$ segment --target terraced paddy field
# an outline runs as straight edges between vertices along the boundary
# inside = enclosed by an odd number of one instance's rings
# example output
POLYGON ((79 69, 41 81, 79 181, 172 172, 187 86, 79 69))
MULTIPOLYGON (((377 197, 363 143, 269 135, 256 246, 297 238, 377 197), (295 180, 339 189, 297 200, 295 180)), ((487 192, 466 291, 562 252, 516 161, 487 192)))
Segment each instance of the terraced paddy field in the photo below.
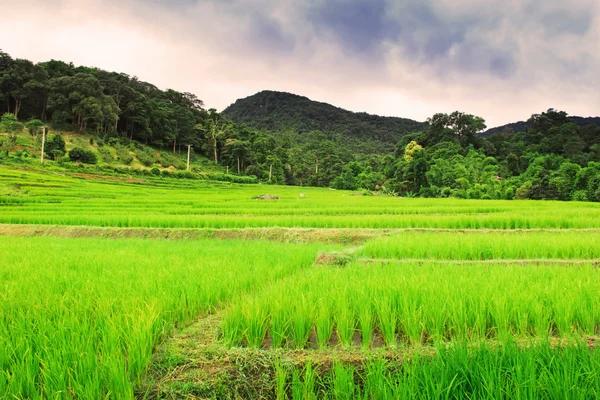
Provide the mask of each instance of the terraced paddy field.
POLYGON ((324 189, 218 183, 198 180, 138 179, 0 168, 0 398, 64 399, 79 398, 341 399, 462 398, 579 399, 600 397, 600 206, 592 203, 391 198, 324 189), (275 200, 253 199, 264 194, 280 196, 275 200))

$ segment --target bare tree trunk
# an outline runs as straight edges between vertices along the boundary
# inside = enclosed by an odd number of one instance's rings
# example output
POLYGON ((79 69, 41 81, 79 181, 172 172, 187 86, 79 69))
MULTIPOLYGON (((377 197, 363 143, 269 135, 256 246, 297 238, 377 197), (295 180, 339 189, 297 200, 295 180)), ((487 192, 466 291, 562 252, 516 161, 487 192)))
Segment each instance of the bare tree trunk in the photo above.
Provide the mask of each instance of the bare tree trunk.
POLYGON ((318 153, 316 153, 316 162, 315 173, 318 174, 318 153))
POLYGON ((174 139, 173 148, 173 153, 176 153, 176 138, 174 139))
POLYGON ((191 149, 191 145, 188 145, 187 162, 187 171, 191 170, 190 169, 190 157, 191 149))
POLYGON ((215 131, 216 127, 213 123, 212 132, 213 143, 214 161, 216 163, 218 163, 217 154, 217 143, 215 131))
POLYGON ((272 178, 272 164, 270 165, 269 176, 269 182, 271 182, 272 178))
POLYGON ((41 149, 40 162, 43 166, 44 160, 44 156, 45 138, 45 134, 46 128, 45 125, 42 129, 42 140, 41 149))
POLYGON ((240 159, 241 158, 237 157, 237 164, 238 174, 240 174, 240 159))
POLYGON ((43 100, 42 111, 41 118, 44 123, 47 119, 47 98, 43 100))
POLYGON ((15 113, 14 111, 15 118, 18 118, 18 115, 21 107, 22 99, 19 97, 15 97, 15 113))

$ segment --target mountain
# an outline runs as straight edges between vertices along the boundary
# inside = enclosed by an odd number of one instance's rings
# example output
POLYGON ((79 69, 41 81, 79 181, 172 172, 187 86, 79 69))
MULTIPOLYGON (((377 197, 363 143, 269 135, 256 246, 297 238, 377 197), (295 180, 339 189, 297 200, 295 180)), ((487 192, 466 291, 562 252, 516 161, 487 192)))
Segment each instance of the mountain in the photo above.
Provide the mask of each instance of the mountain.
POLYGON ((345 110, 326 103, 314 101, 306 97, 284 92, 268 91, 262 91, 254 95, 238 100, 224 110, 222 114, 236 123, 246 125, 251 128, 277 134, 290 133, 301 136, 314 131, 321 131, 331 139, 358 153, 384 152, 392 150, 400 138, 405 134, 423 129, 425 124, 414 120, 394 117, 385 117, 363 113, 357 113, 345 110))
MULTIPOLYGON (((480 135, 484 137, 488 137, 496 133, 503 133, 507 129, 512 129, 515 133, 520 132, 525 132, 529 125, 527 121, 521 121, 512 123, 497 127, 489 129, 480 135)), ((572 116, 567 117, 576 124, 580 126, 590 125, 595 125, 600 127, 600 117, 587 117, 572 116)))

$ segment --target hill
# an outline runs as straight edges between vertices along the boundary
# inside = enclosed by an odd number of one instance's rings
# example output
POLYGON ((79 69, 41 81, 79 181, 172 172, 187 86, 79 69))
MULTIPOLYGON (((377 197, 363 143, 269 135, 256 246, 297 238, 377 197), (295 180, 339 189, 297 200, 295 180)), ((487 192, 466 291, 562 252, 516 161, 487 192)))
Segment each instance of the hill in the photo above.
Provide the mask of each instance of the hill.
MULTIPOLYGON (((507 124, 502 126, 496 127, 489 129, 480 135, 484 137, 488 137, 496 133, 503 133, 507 129, 512 129, 515 133, 520 132, 525 132, 530 126, 530 121, 518 121, 518 122, 507 124)), ((600 127, 600 117, 589 117, 572 116, 567 117, 576 124, 582 127, 588 125, 595 125, 600 127)))
POLYGON ((314 131, 321 131, 331 139, 347 146, 354 152, 363 154, 390 151, 402 136, 407 133, 418 131, 424 128, 425 124, 411 119, 392 117, 385 117, 363 113, 357 113, 342 109, 326 103, 314 101, 306 97, 284 92, 270 91, 262 91, 254 95, 238 100, 223 111, 223 115, 236 123, 243 124, 251 128, 272 133, 280 133, 284 132, 304 135, 314 131))

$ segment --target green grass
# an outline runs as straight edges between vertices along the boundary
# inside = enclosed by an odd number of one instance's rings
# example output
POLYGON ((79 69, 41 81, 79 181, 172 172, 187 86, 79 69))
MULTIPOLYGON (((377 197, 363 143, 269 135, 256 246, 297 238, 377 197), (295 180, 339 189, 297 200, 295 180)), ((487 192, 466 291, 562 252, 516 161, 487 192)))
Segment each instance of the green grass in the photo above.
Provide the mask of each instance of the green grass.
POLYGON ((361 256, 371 258, 412 259, 462 260, 483 260, 506 259, 524 260, 531 259, 600 259, 600 232, 574 232, 570 231, 538 232, 480 232, 472 231, 454 233, 442 232, 405 232, 389 237, 377 238, 366 243, 360 252, 361 256))
POLYGON ((413 199, 355 196, 349 192, 324 189, 261 185, 240 185, 202 181, 153 178, 138 179, 129 184, 127 177, 99 177, 94 180, 87 180, 74 176, 0 168, 0 223, 23 224, 81 225, 107 227, 208 228, 289 227, 324 228, 425 228, 470 229, 600 228, 600 205, 596 203, 468 200, 452 199, 413 199), (280 195, 280 200, 260 201, 251 198, 266 193, 280 195))
POLYGON ((271 334, 283 338, 277 343, 286 348, 303 348, 307 346, 306 337, 296 335, 300 323, 302 336, 314 326, 318 346, 323 347, 336 335, 342 345, 351 345, 355 332, 359 334, 362 346, 369 348, 376 332, 381 341, 380 346, 402 347, 459 340, 479 341, 488 339, 505 340, 512 337, 569 337, 597 336, 600 319, 600 298, 596 295, 600 282, 600 270, 590 264, 547 267, 488 264, 484 265, 438 264, 433 260, 421 263, 384 263, 368 265, 355 264, 343 269, 316 268, 299 272, 258 293, 242 297, 230 308, 223 325, 225 337, 237 339, 229 342, 231 346, 246 345, 260 347, 265 336, 264 329, 259 337, 254 336, 251 328, 259 317, 263 328, 278 326, 278 331, 271 334))
POLYGON ((485 345, 470 347, 464 344, 449 349, 441 347, 433 357, 417 353, 409 359, 391 360, 377 358, 354 366, 336 363, 329 369, 315 375, 315 369, 311 364, 301 367, 278 366, 277 371, 279 389, 277 398, 302 399, 484 399, 594 399, 600 396, 600 348, 589 349, 583 344, 572 344, 557 350, 547 341, 524 348, 510 341, 500 347, 485 345))
MULTIPOLYGON (((0 237, 0 398, 130 398, 143 395, 150 369, 156 367, 175 388, 202 388, 207 393, 230 393, 234 399, 238 387, 269 388, 270 398, 525 398, 596 398, 600 396, 599 349, 582 346, 600 335, 600 268, 600 205, 594 203, 391 198, 324 189, 223 183, 199 180, 78 175, 48 170, 36 171, 0 167, 0 224, 31 224, 29 234, 78 235, 119 231, 112 236, 149 233, 187 240, 20 237, 0 237), (210 380, 193 381, 184 370, 206 366, 195 359, 204 347, 194 347, 189 360, 175 353, 167 366, 153 365, 153 354, 175 329, 187 327, 209 313, 211 353, 200 357, 210 363, 219 354, 230 363, 204 372, 225 386, 229 379, 247 380, 238 386, 210 388, 210 380), (364 245, 347 248, 316 243, 296 244, 281 242, 300 240, 286 229, 272 229, 274 241, 197 239, 187 228, 257 228, 253 230, 220 231, 223 236, 255 237, 275 227, 288 228, 335 228, 327 231, 307 229, 303 240, 328 240, 342 228, 368 228, 364 245), (271 365, 237 364, 239 354, 254 354, 271 365), (177 230, 107 230, 86 227, 173 228, 177 230), (264 201, 251 199, 260 194, 279 195, 280 200, 264 201), (432 230, 387 231, 379 237, 382 228, 428 228, 432 230), (338 361, 331 354, 350 354, 356 358, 338 361), (252 370, 273 373, 254 378, 252 370), (286 357, 302 360, 290 364, 286 357)), ((15 234, 9 225, 3 232, 15 234)), ((356 231, 345 230, 340 237, 356 231)))
POLYGON ((298 245, 243 241, 209 241, 177 242, 146 240, 121 240, 0 237, 0 398, 126 398, 130 398, 149 366, 154 346, 176 325, 189 323, 200 315, 224 306, 239 294, 258 290, 263 286, 311 263, 321 246, 316 244, 298 245))

